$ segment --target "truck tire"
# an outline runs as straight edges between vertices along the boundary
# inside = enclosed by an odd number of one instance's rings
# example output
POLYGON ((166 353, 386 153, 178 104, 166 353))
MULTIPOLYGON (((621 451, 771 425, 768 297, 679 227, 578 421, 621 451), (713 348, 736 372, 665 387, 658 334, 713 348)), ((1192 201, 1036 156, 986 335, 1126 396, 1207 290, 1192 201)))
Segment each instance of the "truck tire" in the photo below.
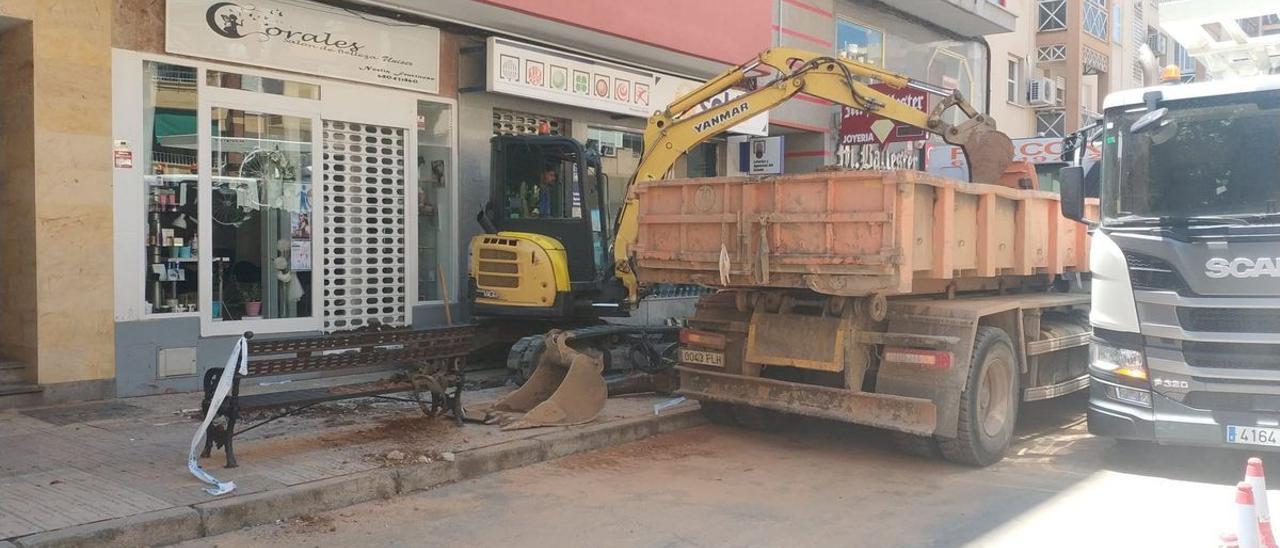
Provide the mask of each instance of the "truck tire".
POLYGON ((1011 442, 1018 411, 1019 397, 1017 360, 1010 337, 1001 329, 989 326, 978 326, 968 379, 960 400, 956 438, 936 438, 940 449, 946 460, 977 466, 986 466, 1001 460, 1011 442))
POLYGON ((699 403, 703 415, 707 417, 709 421, 715 424, 730 426, 737 426, 737 422, 731 405, 719 402, 701 401, 699 403))

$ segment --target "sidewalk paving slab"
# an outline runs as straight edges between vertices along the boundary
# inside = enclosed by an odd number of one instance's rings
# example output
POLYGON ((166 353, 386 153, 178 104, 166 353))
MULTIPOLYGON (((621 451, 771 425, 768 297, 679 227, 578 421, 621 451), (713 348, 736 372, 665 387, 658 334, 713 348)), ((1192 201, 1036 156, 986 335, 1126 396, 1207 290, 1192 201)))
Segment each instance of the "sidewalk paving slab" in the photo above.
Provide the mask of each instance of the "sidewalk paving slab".
MULTIPOLYGON (((166 544, 424 489, 470 477, 630 441, 703 422, 695 404, 684 404, 654 417, 652 408, 666 397, 647 395, 611 398, 598 420, 588 425, 509 431, 486 425, 457 426, 446 418, 425 418, 413 403, 369 399, 329 403, 250 431, 236 438, 239 468, 226 470, 220 450, 200 464, 217 478, 236 482, 236 491, 224 497, 212 498, 186 469, 186 451, 199 420, 189 411, 198 407, 200 395, 188 393, 129 398, 112 405, 81 404, 70 409, 8 410, 0 414, 0 497, 0 548, 44 546, 129 546, 166 544), (386 456, 393 451, 404 453, 404 460, 392 461, 386 456), (442 460, 445 452, 455 453, 455 463, 442 460)), ((502 387, 468 392, 469 404, 497 399, 510 388, 502 387)), ((299 387, 351 380, 320 379, 295 383, 299 387)), ((244 393, 253 393, 258 387, 245 386, 244 393)))

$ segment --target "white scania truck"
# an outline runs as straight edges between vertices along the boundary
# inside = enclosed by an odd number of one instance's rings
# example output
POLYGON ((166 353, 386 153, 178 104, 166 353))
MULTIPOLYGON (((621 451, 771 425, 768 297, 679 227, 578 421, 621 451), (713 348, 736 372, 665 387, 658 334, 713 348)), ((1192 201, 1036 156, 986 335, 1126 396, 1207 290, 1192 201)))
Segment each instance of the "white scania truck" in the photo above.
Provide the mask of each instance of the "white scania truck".
MULTIPOLYGON (((1092 294, 1091 390, 1087 427, 1095 435, 1182 445, 1280 447, 1280 74, 1179 85, 1156 86, 1116 92, 1106 98, 1102 132, 1101 219, 1096 221, 1091 250, 1092 294)), ((1063 215, 1080 220, 1083 209, 1082 170, 1071 166, 1062 171, 1063 215)))

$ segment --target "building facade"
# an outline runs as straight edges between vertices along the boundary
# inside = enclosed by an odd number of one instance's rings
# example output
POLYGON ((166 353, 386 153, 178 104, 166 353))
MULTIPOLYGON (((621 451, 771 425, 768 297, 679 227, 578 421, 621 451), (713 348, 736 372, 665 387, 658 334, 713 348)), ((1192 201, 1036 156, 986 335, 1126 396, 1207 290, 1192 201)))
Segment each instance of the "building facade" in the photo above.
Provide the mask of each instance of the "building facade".
MULTIPOLYGON (((429 327, 467 316, 463 298, 467 241, 481 230, 473 219, 489 198, 490 140, 494 135, 544 131, 573 137, 602 153, 610 207, 620 204, 643 147, 641 135, 647 114, 724 70, 776 45, 844 55, 957 89, 987 110, 989 53, 981 35, 1013 30, 1015 13, 986 0, 942 0, 901 4, 854 0, 757 0, 745 2, 604 1, 585 11, 575 0, 430 0, 327 1, 97 0, 69 3, 15 0, 0 3, 0 146, 0 323, 0 356, 11 361, 0 372, 0 407, 197 389, 204 370, 222 365, 238 334, 293 335, 329 333, 378 324, 429 327)), ((807 172, 838 161, 842 110, 809 96, 742 125, 690 152, 675 169, 675 177, 737 173, 737 153, 745 138, 784 136, 785 172, 807 172)))
POLYGON ((1139 47, 1148 41, 1157 42, 1158 4, 1150 0, 1007 0, 1005 7, 1018 15, 1017 29, 1012 33, 988 36, 993 54, 992 75, 992 112, 1001 128, 1014 137, 1060 137, 1100 118, 1101 104, 1108 92, 1142 86, 1143 77, 1138 55, 1139 47))

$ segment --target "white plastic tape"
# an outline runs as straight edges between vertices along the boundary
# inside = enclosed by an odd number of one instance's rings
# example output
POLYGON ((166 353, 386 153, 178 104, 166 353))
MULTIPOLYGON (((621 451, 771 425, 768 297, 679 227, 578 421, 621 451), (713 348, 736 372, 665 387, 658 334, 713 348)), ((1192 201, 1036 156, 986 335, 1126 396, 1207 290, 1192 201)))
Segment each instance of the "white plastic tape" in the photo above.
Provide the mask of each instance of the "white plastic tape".
POLYGON ((188 460, 188 469, 198 479, 212 486, 204 489, 208 494, 216 496, 228 493, 235 489, 235 482, 222 482, 203 470, 198 464, 197 457, 208 428, 212 422, 231 388, 235 375, 246 375, 248 358, 247 340, 242 336, 237 342, 226 363, 205 417, 192 439, 188 460))

